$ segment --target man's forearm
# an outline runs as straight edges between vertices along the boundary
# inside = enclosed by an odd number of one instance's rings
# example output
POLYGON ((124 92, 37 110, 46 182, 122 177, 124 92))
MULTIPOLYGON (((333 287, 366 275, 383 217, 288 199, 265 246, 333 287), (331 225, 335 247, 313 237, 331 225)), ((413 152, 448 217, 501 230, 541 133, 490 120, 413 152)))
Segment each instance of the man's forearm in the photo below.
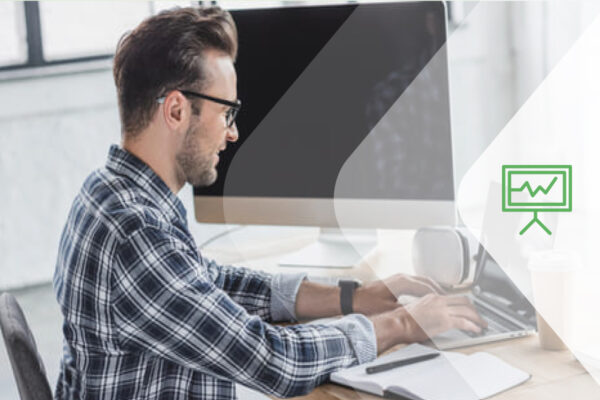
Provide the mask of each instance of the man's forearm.
MULTIPOLYGON (((296 300, 296 315, 298 319, 307 319, 329 317, 341 314, 340 297, 340 288, 336 286, 330 286, 308 281, 303 281, 299 288, 296 300)), ((373 324, 376 332, 377 352, 380 353, 401 342, 403 337, 409 335, 408 313, 402 309, 398 309, 394 314, 387 313, 375 315, 369 318, 373 324)), ((355 308, 360 306, 360 301, 356 295, 353 302, 355 308)), ((356 292, 359 296, 363 293, 356 292)), ((360 313, 360 310, 354 310, 360 313)))
MULTIPOLYGON (((304 280, 299 287, 296 299, 295 308, 297 319, 306 319, 321 318, 341 315, 340 288, 337 286, 320 284, 315 282, 304 280)), ((369 297, 372 293, 369 292, 366 287, 360 287, 355 290, 353 297, 353 312, 367 315, 371 315, 385 310, 369 310, 369 297)))
POLYGON ((299 287, 296 299, 296 316, 298 320, 329 317, 341 314, 340 297, 340 288, 336 286, 325 285, 305 280, 299 287))

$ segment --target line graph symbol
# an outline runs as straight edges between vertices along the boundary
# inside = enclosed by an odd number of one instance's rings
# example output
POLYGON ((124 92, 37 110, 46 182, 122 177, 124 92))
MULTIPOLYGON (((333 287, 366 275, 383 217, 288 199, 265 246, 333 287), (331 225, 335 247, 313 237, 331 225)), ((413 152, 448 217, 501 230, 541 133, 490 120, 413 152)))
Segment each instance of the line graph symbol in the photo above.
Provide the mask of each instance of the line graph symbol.
POLYGON ((524 185, 517 189, 510 189, 508 190, 517 191, 522 191, 526 189, 527 189, 531 197, 535 197, 537 193, 541 191, 542 193, 547 194, 548 194, 554 184, 558 179, 558 177, 554 177, 548 186, 548 187, 544 189, 544 187, 540 185, 535 189, 532 189, 528 181, 523 184, 524 185))
POLYGON ((572 165, 502 165, 502 212, 534 212, 533 219, 518 233, 522 235, 534 224, 538 225, 549 235, 553 234, 542 222, 538 217, 538 212, 572 212, 572 165))

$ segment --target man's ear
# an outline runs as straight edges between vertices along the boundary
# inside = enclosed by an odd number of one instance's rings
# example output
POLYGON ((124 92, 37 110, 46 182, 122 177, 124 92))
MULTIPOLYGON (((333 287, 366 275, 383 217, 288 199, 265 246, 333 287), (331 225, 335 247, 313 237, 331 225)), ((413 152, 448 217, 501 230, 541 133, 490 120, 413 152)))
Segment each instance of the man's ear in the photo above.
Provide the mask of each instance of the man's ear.
POLYGON ((187 126, 191 111, 190 106, 186 98, 180 92, 175 90, 169 93, 166 97, 163 104, 162 111, 163 117, 166 124, 171 130, 180 130, 182 126, 187 126))

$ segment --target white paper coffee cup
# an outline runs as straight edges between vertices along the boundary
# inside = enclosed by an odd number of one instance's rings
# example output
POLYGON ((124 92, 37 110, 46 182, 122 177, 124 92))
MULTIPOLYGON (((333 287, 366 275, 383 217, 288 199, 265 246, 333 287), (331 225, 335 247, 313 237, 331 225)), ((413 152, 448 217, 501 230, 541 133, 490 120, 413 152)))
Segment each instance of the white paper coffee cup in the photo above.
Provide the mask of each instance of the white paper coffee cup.
POLYGON ((569 342, 572 335, 574 294, 574 278, 580 264, 577 257, 571 252, 559 250, 550 250, 531 254, 529 261, 529 268, 532 280, 534 306, 537 312, 538 328, 540 343, 543 348, 551 350, 561 350, 566 349, 565 342, 569 342))

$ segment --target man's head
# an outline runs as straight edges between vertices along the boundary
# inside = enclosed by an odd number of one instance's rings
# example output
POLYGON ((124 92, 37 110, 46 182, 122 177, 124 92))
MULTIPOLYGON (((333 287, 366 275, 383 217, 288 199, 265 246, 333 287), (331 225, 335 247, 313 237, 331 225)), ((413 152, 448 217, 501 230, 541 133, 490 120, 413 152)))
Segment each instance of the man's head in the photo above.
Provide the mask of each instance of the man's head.
POLYGON ((195 185, 210 185, 216 180, 217 153, 225 148, 226 142, 237 140, 236 124, 227 125, 231 118, 231 103, 235 103, 237 95, 235 70, 233 65, 237 52, 237 32, 230 14, 216 7, 206 8, 188 8, 171 10, 147 19, 120 40, 115 57, 113 73, 117 88, 122 127, 123 142, 148 152, 145 156, 155 162, 156 169, 163 169, 166 180, 173 178, 175 187, 187 182, 195 185), (225 101, 225 104, 194 95, 194 93, 225 101))

